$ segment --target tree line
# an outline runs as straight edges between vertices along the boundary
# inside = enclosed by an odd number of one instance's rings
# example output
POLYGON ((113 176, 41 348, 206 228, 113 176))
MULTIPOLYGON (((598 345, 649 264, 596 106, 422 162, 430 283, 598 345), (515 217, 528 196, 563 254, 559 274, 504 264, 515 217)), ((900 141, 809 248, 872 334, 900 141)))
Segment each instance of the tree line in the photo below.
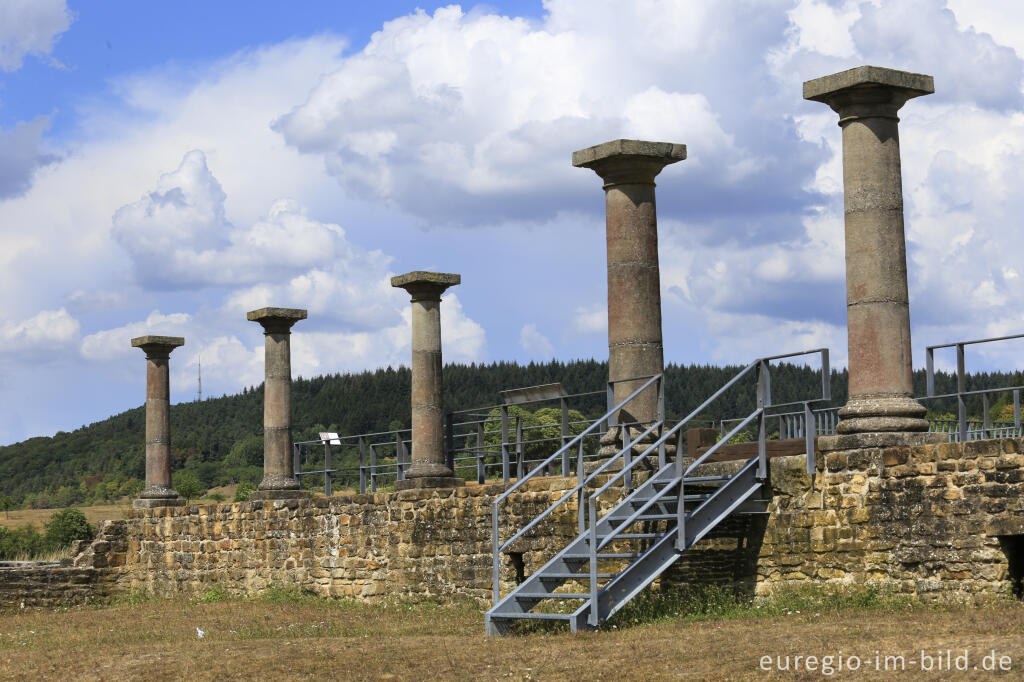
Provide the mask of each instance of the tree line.
MULTIPOLYGON (((71 432, 58 432, 54 437, 37 437, 0 448, 0 497, 15 507, 53 508, 137 496, 144 478, 144 407, 140 406, 71 432)), ((262 415, 263 385, 246 388, 238 394, 171 406, 172 466, 176 479, 194 477, 202 489, 230 483, 258 484, 262 477, 262 415)), ((314 440, 322 430, 348 435, 408 428, 410 421, 410 369, 390 367, 353 374, 331 374, 310 378, 297 377, 292 384, 294 440, 314 440)), ((572 399, 570 407, 591 419, 604 413, 607 363, 594 360, 536 363, 449 364, 444 368, 444 396, 446 408, 453 410, 492 406, 500 403, 499 390, 558 382, 571 394, 595 392, 599 395, 572 399)), ((674 420, 685 416, 734 376, 742 366, 668 365, 665 372, 667 417, 674 420)), ((772 399, 776 403, 810 399, 820 396, 820 371, 805 366, 781 363, 772 365, 772 399)), ((756 408, 756 375, 752 372, 707 409, 705 421, 745 416, 756 408)), ((968 378, 969 390, 1024 384, 1021 373, 975 373, 968 378)), ((843 405, 847 396, 847 371, 831 371, 832 405, 843 405)), ((955 391, 955 376, 939 372, 935 379, 938 394, 955 391)), ((933 415, 955 412, 955 400, 926 402, 933 415)), ((991 410, 995 420, 1007 416, 1008 394, 992 401, 991 410)), ((915 396, 925 394, 924 370, 914 373, 915 396)), ((971 415, 981 415, 981 397, 972 397, 968 404, 971 415)))

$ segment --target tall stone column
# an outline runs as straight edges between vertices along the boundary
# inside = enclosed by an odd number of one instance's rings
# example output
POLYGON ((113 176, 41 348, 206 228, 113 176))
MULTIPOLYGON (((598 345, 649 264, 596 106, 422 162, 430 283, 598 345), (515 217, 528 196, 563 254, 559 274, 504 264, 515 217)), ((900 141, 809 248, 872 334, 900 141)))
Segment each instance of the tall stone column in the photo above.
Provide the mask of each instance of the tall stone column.
MULTIPOLYGON (((604 181, 606 198, 607 281, 609 358, 609 381, 661 373, 664 369, 657 226, 654 179, 665 166, 686 158, 686 145, 621 139, 574 152, 572 158, 573 166, 593 169, 604 181)), ((656 421, 658 396, 653 387, 632 402, 627 409, 630 417, 643 423, 656 421)), ((625 382, 614 385, 614 398, 617 405, 638 388, 643 382, 625 382)))
POLYGON ((440 309, 441 295, 448 287, 461 284, 461 275, 455 274, 414 271, 391 278, 392 286, 405 289, 411 296, 412 312, 412 356, 411 383, 412 433, 412 463, 406 474, 406 480, 396 482, 396 490, 415 488, 448 487, 462 485, 463 481, 455 477, 446 463, 444 441, 440 309))
POLYGON ((131 339, 131 345, 142 349, 146 353, 147 376, 146 409, 146 477, 144 490, 132 505, 137 508, 148 508, 185 505, 185 501, 173 490, 170 463, 169 377, 169 356, 174 348, 184 345, 184 338, 176 337, 147 335, 131 339))
POLYGON ((247 312, 247 319, 259 323, 264 328, 265 340, 264 431, 264 478, 250 500, 291 499, 306 496, 294 474, 292 465, 291 402, 290 328, 297 322, 307 317, 307 310, 269 307, 247 312))
POLYGON ((842 130, 845 216, 845 242, 849 362, 849 400, 839 413, 841 419, 836 430, 842 434, 927 432, 926 409, 913 399, 911 345, 900 153, 897 111, 911 98, 934 93, 933 77, 871 66, 863 66, 803 83, 803 98, 828 104, 838 115, 842 130))

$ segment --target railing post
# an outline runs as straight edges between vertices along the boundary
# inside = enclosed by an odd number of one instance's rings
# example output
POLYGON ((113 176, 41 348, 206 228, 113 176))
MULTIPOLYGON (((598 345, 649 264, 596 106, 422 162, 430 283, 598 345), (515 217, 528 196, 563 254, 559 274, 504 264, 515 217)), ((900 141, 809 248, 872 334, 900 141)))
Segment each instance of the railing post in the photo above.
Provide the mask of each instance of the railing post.
POLYGON ((991 422, 989 410, 990 410, 988 393, 983 393, 982 396, 983 408, 982 431, 983 438, 988 439, 992 437, 991 432, 991 422))
POLYGON ((822 380, 822 394, 823 400, 831 400, 831 375, 829 355, 829 350, 826 348, 821 350, 822 380))
POLYGON ((930 347, 926 349, 926 395, 930 397, 935 395, 934 368, 934 348, 930 347))
POLYGON ((396 470, 396 481, 405 480, 405 470, 404 465, 405 461, 403 456, 405 448, 403 440, 400 431, 395 431, 395 448, 396 470))
POLYGON ((483 422, 478 422, 476 431, 477 437, 477 480, 479 484, 483 484, 486 479, 485 457, 484 434, 484 429, 483 422))
POLYGON ((614 382, 610 381, 607 384, 607 395, 606 399, 607 407, 606 412, 608 413, 607 426, 607 430, 610 431, 617 424, 617 415, 612 412, 615 405, 614 396, 614 382))
POLYGON ((293 444, 293 475, 297 478, 299 473, 301 470, 301 458, 300 449, 297 444, 293 444))
POLYGON ((324 470, 324 479, 325 495, 329 498, 332 494, 332 479, 330 471, 330 445, 329 440, 324 440, 324 459, 325 463, 324 470))
POLYGON ((503 482, 508 483, 510 477, 509 464, 509 458, 508 439, 509 435, 508 412, 507 406, 500 407, 501 421, 501 446, 502 474, 503 482))
POLYGON ((360 494, 365 494, 366 492, 367 481, 366 472, 366 464, 367 460, 366 455, 366 445, 365 438, 359 435, 358 442, 360 462, 359 473, 359 478, 360 494))
POLYGON ((1014 419, 1014 423, 1016 431, 1016 435, 1019 437, 1024 435, 1021 430, 1021 412, 1020 389, 1013 390, 1014 419))
MULTIPOLYGON (((570 439, 568 400, 564 397, 560 397, 561 424, 561 447, 564 448, 570 439)), ((562 465, 562 477, 568 477, 570 473, 570 464, 568 450, 563 452, 561 467, 562 465)))
POLYGON ((516 415, 516 454, 517 464, 516 468, 517 474, 517 479, 522 479, 525 473, 524 468, 524 460, 525 454, 523 444, 523 440, 522 419, 521 415, 516 415))
POLYGON ((675 541, 675 549, 680 552, 685 550, 685 516, 683 466, 683 445, 684 429, 680 428, 678 433, 675 462, 675 477, 679 483, 677 506, 677 535, 675 541))
POLYGON ((493 544, 492 567, 493 593, 493 604, 496 605, 500 600, 500 549, 499 526, 499 518, 498 502, 494 501, 492 509, 492 530, 493 544))
POLYGON ((959 432, 959 442, 967 442, 968 438, 967 427, 967 415, 966 400, 963 394, 966 390, 965 367, 964 344, 960 343, 956 345, 957 361, 957 389, 959 432))
POLYGON ((758 366, 757 393, 757 406, 761 411, 759 418, 758 461, 758 478, 764 480, 767 476, 766 439, 766 418, 765 410, 771 403, 771 396, 769 366, 767 361, 761 360, 758 366))
MULTIPOLYGON (((657 432, 659 441, 661 441, 665 429, 666 415, 665 392, 665 376, 663 372, 658 379, 658 418, 660 425, 657 432)), ((665 444, 662 440, 659 444, 658 454, 659 470, 663 468, 666 464, 666 449, 665 444)))
POLYGON ((455 465, 454 458, 455 454, 454 435, 454 414, 449 411, 446 415, 446 466, 455 474, 455 465))
POLYGON ((371 492, 376 492, 377 486, 377 455, 376 446, 377 444, 372 443, 369 445, 370 455, 370 484, 371 492))
POLYGON ((591 626, 597 626, 599 613, 598 608, 598 572, 597 549, 598 538, 596 531, 597 522, 596 519, 596 502, 592 498, 589 503, 590 521, 590 581, 591 602, 588 621, 591 626))
POLYGON ((632 457, 632 441, 630 433, 630 428, 628 424, 623 424, 621 428, 623 443, 623 466, 626 470, 624 481, 625 490, 629 493, 632 489, 632 469, 630 468, 632 457))
POLYGON ((577 466, 577 484, 578 490, 577 494, 578 516, 578 522, 579 532, 582 533, 585 529, 584 491, 584 439, 581 438, 578 445, 577 466))
POLYGON ((806 448, 806 473, 814 475, 816 469, 815 460, 815 436, 816 430, 813 425, 814 416, 809 402, 804 402, 804 415, 805 425, 804 432, 806 448))

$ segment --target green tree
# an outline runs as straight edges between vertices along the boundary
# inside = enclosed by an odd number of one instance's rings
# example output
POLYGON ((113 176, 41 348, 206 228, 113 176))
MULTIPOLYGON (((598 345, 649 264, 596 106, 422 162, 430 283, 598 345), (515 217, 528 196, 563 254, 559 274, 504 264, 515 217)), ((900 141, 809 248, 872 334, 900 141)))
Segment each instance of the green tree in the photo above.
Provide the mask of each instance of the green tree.
POLYGON ((2 496, 0 499, 0 510, 4 511, 5 515, 5 518, 9 519, 9 511, 15 508, 15 502, 12 497, 8 496, 2 496))
POLYGON ((247 482, 243 482, 238 484, 233 500, 235 502, 248 501, 252 492, 254 492, 256 488, 252 483, 247 482))
POLYGON ((173 478, 174 486, 179 495, 187 501, 198 498, 202 493, 198 479, 194 471, 182 471, 175 474, 173 478))
POLYGON ((91 540, 95 533, 95 528, 89 524, 85 516, 78 508, 68 508, 54 513, 45 524, 45 543, 54 549, 66 546, 77 540, 91 540))

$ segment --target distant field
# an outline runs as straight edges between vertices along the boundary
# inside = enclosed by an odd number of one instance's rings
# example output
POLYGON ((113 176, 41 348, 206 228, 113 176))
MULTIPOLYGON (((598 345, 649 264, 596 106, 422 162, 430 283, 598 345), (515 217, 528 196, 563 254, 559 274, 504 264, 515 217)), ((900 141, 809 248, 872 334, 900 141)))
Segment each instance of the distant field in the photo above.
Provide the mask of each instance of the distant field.
MULTIPOLYGON (((0 527, 16 527, 30 525, 35 525, 41 529, 53 514, 60 510, 54 509, 25 510, 20 509, 7 512, 0 512, 0 527)), ((101 520, 118 520, 124 518, 124 511, 128 503, 124 505, 106 505, 75 507, 83 512, 90 523, 95 525, 101 520)))
POLYGON ((484 637, 482 611, 474 605, 390 604, 386 607, 308 598, 223 599, 213 592, 203 601, 147 601, 110 607, 0 612, 0 679, 135 679, 158 680, 284 679, 305 678, 359 680, 504 680, 821 679, 824 656, 861 657, 859 672, 831 670, 840 679, 1020 679, 1024 670, 1024 607, 1006 600, 983 607, 846 608, 765 616, 695 620, 680 618, 577 635, 540 633, 502 638, 484 637), (761 667, 766 655, 772 668, 788 656, 790 671, 769 673, 761 667), (947 670, 947 649, 953 666, 966 650, 967 670, 947 670), (931 659, 932 671, 922 673, 922 649, 931 659), (813 655, 813 662, 794 670, 795 656, 803 661, 813 655), (1004 669, 984 670, 990 660, 1004 669), (940 651, 942 670, 934 668, 940 651))

